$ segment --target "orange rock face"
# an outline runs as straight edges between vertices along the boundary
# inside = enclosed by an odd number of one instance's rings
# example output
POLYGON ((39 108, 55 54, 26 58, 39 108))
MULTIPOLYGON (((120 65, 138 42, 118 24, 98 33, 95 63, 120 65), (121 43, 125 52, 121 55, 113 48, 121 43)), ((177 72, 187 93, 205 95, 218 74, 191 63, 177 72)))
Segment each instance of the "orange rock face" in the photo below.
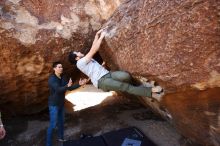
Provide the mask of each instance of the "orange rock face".
POLYGON ((151 1, 143 0, 127 0, 119 7, 105 25, 109 26, 107 31, 106 44, 101 51, 101 55, 107 63, 113 69, 119 69, 127 71, 137 78, 146 78, 156 80, 165 90, 165 96, 158 99, 154 99, 142 98, 144 104, 149 105, 162 115, 171 121, 183 135, 201 144, 212 145, 220 145, 220 52, 220 3, 216 0, 207 1, 187 0, 174 1, 164 0, 155 0, 151 1))
POLYGON ((54 1, 42 0, 33 1, 27 0, 0 0, 0 63, 0 106, 2 111, 9 111, 12 113, 26 113, 30 114, 39 111, 47 106, 48 87, 47 82, 48 76, 51 71, 51 63, 54 61, 60 60, 64 62, 64 66, 67 72, 73 68, 67 63, 66 56, 70 50, 78 50, 89 45, 93 39, 94 34, 110 16, 120 3, 120 0, 116 1, 112 0, 96 1, 92 1, 86 0, 82 1, 78 0, 52 0, 54 1))
POLYGON ((132 1, 124 2, 105 25, 109 25, 109 32, 106 40, 109 48, 109 50, 104 50, 102 56, 108 56, 114 64, 111 66, 114 68, 118 68, 129 71, 134 75, 141 75, 160 80, 165 86, 176 87, 192 86, 199 89, 203 89, 211 87, 219 87, 220 83, 220 69, 219 65, 220 59, 220 41, 219 32, 220 28, 219 23, 220 18, 219 7, 216 0, 199 2, 194 0, 182 1, 148 1, 143 0, 139 1, 132 1))

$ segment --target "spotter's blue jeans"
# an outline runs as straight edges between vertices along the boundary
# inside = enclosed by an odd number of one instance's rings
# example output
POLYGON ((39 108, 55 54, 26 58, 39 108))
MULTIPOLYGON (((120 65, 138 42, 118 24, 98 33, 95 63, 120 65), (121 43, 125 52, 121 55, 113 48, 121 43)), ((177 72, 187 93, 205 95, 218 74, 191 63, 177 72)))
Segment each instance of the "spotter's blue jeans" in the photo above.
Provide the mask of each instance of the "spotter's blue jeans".
POLYGON ((52 146, 52 138, 53 132, 57 125, 58 129, 58 139, 63 139, 64 137, 64 107, 62 106, 63 107, 53 106, 49 106, 49 110, 50 122, 49 126, 47 130, 47 133, 46 146, 52 146))

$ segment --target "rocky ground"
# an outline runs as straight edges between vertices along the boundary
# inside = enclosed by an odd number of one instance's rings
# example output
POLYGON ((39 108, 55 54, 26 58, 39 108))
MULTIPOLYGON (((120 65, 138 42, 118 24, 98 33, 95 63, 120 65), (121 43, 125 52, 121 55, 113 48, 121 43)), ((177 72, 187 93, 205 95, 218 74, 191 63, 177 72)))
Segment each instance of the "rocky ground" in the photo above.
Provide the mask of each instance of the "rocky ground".
MULTIPOLYGON (((142 132, 159 146, 187 146, 191 143, 189 141, 181 137, 177 132, 174 127, 167 122, 162 119, 157 115, 152 112, 150 108, 146 108, 136 101, 131 99, 125 100, 123 96, 118 95, 117 97, 111 98, 105 102, 96 106, 91 107, 74 112, 70 111, 68 106, 66 115, 65 116, 65 139, 79 139, 82 133, 86 134, 90 134, 94 136, 99 135, 103 133, 122 128, 132 126, 139 128, 142 132)), ((41 146, 45 145, 46 131, 48 124, 49 118, 47 110, 37 115, 17 117, 12 118, 8 119, 3 119, 6 126, 7 135, 4 139, 0 141, 0 146, 41 146)), ((56 141, 56 137, 54 134, 54 146, 58 146, 58 142, 56 141)))

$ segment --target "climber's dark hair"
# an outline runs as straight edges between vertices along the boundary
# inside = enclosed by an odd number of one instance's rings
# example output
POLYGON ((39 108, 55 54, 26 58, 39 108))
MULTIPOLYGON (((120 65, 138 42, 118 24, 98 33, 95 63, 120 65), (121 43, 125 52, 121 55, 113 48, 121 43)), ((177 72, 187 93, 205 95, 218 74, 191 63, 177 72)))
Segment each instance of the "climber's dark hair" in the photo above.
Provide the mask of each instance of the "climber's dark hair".
POLYGON ((69 62, 73 65, 76 65, 77 61, 76 58, 77 56, 72 50, 69 54, 68 58, 69 62))

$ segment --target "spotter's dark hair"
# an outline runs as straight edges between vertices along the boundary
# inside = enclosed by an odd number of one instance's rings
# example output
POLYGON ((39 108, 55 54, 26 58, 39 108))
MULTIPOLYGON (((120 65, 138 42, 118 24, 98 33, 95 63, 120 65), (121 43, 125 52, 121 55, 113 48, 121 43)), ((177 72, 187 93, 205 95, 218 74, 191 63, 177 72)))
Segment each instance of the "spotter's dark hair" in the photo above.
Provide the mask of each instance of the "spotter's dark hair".
POLYGON ((59 61, 55 61, 57 62, 53 62, 52 67, 55 68, 56 68, 58 64, 63 64, 59 61))

